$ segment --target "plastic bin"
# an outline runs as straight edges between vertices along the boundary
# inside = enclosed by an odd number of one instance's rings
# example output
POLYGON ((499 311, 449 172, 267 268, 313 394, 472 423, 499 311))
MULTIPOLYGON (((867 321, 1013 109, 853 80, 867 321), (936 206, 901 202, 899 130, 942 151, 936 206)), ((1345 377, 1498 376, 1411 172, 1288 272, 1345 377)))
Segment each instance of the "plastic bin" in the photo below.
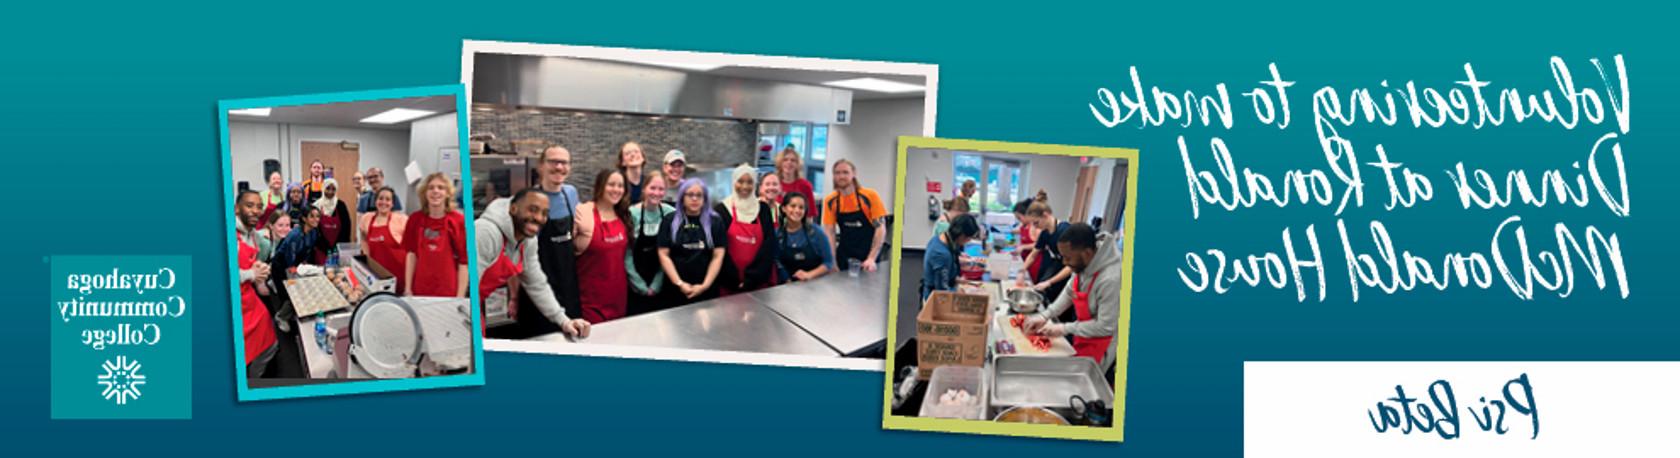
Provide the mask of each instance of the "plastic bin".
POLYGON ((989 398, 986 388, 986 371, 981 367, 948 365, 935 368, 931 377, 928 390, 922 402, 919 417, 926 418, 942 418, 980 420, 985 420, 989 398), (948 390, 966 390, 973 398, 973 403, 966 405, 940 405, 939 398, 948 390))

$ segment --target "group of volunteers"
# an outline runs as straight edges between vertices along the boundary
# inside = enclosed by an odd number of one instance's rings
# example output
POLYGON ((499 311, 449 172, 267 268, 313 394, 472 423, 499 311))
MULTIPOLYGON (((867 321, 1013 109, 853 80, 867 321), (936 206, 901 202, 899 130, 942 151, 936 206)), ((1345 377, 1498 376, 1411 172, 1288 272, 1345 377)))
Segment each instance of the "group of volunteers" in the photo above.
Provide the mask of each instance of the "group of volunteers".
POLYGON ((666 152, 662 167, 648 166, 641 145, 633 141, 619 145, 617 167, 602 170, 593 179, 593 195, 585 199, 567 182, 572 170, 572 151, 557 145, 543 149, 538 166, 539 185, 490 202, 475 225, 481 301, 487 316, 505 310, 505 316, 488 316, 488 337, 518 339, 559 332, 572 337, 588 337, 590 325, 786 283, 811 280, 852 265, 866 271, 875 271, 885 237, 886 204, 875 191, 858 185, 855 165, 843 159, 832 164, 833 191, 818 204, 812 184, 802 176, 803 159, 791 146, 776 156, 776 171, 760 174, 747 163, 734 169, 727 195, 711 196, 703 179, 687 177, 687 157, 680 149, 666 152))
MULTIPOLYGON (((1024 322, 1026 332, 1053 337, 1069 337, 1077 355, 1091 358, 1105 365, 1111 363, 1115 355, 1110 352, 1112 338, 1117 332, 1121 301, 1121 255, 1117 237, 1099 233, 1092 225, 1057 219, 1048 201, 1047 193, 1041 189, 1034 197, 1017 203, 1012 210, 1019 226, 1016 252, 1023 260, 1024 268, 1015 284, 1041 292, 1049 306, 1024 322)), ((978 215, 970 213, 969 199, 974 193, 974 181, 966 181, 953 199, 944 201, 945 212, 939 218, 924 253, 921 297, 924 301, 936 290, 955 291, 960 281, 960 265, 967 259, 962 248, 973 241, 984 241, 986 236, 978 215)))
POLYGON ((397 192, 384 184, 384 172, 377 167, 353 174, 351 194, 342 193, 339 184, 318 160, 310 163, 307 179, 287 184, 278 170, 267 175, 267 189, 239 191, 234 204, 245 360, 249 378, 294 378, 303 376, 293 345, 282 344, 296 341, 292 323, 296 318, 281 282, 298 266, 331 264, 341 243, 358 243, 370 262, 394 276, 399 294, 409 296, 467 297, 468 275, 465 220, 453 180, 438 172, 421 179, 419 208, 405 215, 397 192), (351 207, 359 216, 353 221, 351 207))

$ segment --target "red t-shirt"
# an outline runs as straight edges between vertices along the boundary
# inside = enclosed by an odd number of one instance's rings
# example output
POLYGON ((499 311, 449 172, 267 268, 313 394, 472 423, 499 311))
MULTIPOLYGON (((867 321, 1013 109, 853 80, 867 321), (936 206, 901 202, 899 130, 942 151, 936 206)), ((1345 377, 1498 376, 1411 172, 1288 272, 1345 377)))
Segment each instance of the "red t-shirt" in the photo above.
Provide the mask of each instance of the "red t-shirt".
POLYGON ((812 184, 807 180, 802 177, 794 181, 782 183, 783 196, 790 194, 797 193, 804 195, 807 203, 807 212, 809 213, 811 208, 817 206, 814 196, 814 189, 812 184))
POLYGON ((457 266, 468 262, 464 221, 464 214, 454 210, 439 218, 431 217, 422 211, 410 214, 402 239, 403 250, 416 256, 415 281, 410 287, 417 296, 454 296, 458 287, 455 283, 457 266), (439 253, 451 255, 453 263, 437 263, 439 253))

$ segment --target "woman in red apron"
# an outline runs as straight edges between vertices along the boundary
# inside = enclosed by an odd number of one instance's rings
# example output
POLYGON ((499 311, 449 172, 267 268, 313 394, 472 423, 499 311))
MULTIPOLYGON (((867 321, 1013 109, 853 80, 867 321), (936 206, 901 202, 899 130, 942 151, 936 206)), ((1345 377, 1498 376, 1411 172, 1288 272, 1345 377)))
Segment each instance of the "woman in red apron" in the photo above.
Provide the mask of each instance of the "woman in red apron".
POLYGON ((730 216, 726 237, 726 256, 730 261, 722 293, 727 294, 755 290, 772 284, 774 269, 774 244, 767 243, 766 238, 774 233, 773 210, 756 196, 757 187, 753 168, 745 163, 733 171, 733 194, 721 202, 723 213, 730 216))
POLYGON ((406 253, 401 242, 407 223, 408 218, 406 214, 393 212, 396 195, 394 190, 388 187, 382 187, 376 191, 375 202, 375 211, 361 215, 360 227, 363 251, 371 261, 396 277, 396 291, 403 291, 406 284, 402 274, 406 272, 406 253))
POLYGON ((441 173, 433 173, 424 180, 422 187, 424 198, 419 210, 410 215, 402 240, 407 256, 405 263, 407 294, 411 296, 466 297, 467 285, 467 261, 464 216, 451 206, 454 189, 449 179, 441 173))
POLYGON ((268 188, 259 193, 264 208, 254 228, 258 230, 265 229, 273 214, 280 210, 286 199, 284 184, 280 172, 274 171, 268 177, 268 188))
MULTIPOLYGON (((1033 200, 1022 200, 1014 206, 1013 212, 1019 226, 1018 235, 1017 252, 1023 261, 1028 260, 1035 247, 1037 231, 1032 220, 1028 218, 1027 212, 1033 200)), ((1033 257, 1030 264, 1025 266, 1026 278, 1037 279, 1042 260, 1033 257)))
POLYGON ((599 323, 623 317, 627 312, 629 287, 625 257, 629 246, 628 234, 624 222, 629 219, 629 210, 623 173, 615 169, 606 169, 596 176, 593 200, 576 208, 577 213, 589 212, 592 216, 589 225, 579 224, 577 234, 574 238, 578 255, 576 262, 578 277, 582 318, 592 323, 599 323), (605 219, 599 209, 603 207, 610 208, 605 219))
MULTIPOLYGON (((348 225, 351 223, 347 207, 337 196, 338 185, 335 179, 329 178, 324 180, 322 197, 315 202, 314 206, 322 212, 320 227, 324 245, 330 249, 341 243, 348 243, 351 239, 348 225)), ((327 250, 318 252, 315 260, 316 264, 326 264, 327 250)))

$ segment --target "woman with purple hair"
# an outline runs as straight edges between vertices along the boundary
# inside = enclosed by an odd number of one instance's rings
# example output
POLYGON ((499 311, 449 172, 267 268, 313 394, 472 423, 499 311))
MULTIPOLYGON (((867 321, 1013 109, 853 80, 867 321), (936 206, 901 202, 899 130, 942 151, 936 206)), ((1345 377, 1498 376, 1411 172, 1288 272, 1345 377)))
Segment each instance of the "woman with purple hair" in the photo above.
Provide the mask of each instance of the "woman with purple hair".
POLYGON ((724 262, 727 239, 727 225, 714 210, 705 185, 699 178, 689 178, 680 182, 676 189, 678 211, 663 218, 658 236, 657 253, 661 267, 681 295, 684 305, 718 296, 714 286, 724 262))
POLYGON ((288 214, 294 222, 299 222, 303 220, 304 215, 311 206, 306 199, 306 193, 301 182, 292 182, 286 186, 286 197, 284 202, 279 209, 288 214))

